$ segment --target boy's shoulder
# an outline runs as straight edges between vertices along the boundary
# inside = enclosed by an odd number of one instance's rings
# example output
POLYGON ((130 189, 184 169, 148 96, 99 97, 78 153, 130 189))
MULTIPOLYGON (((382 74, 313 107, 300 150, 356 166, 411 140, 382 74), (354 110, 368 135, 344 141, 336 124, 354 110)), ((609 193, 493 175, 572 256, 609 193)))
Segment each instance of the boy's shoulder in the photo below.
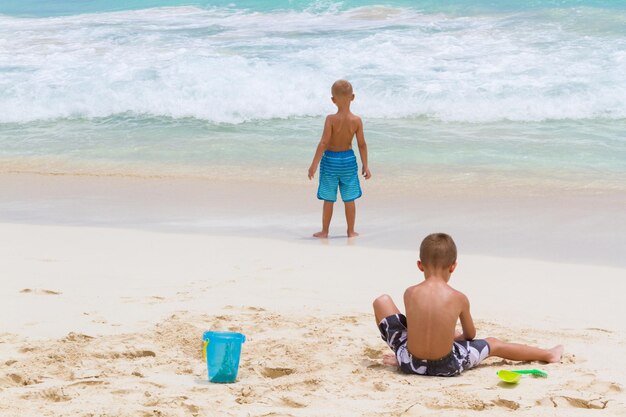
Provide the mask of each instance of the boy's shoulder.
POLYGON ((457 297, 462 298, 467 298, 465 294, 462 292, 453 287, 448 283, 445 286, 451 294, 452 294, 457 297))
POLYGON ((352 119, 357 122, 361 123, 362 122, 361 117, 353 113, 350 113, 352 119))
MULTIPOLYGON (((428 286, 426 280, 405 289, 405 297, 414 294, 421 292, 422 290, 432 292, 433 288, 430 286, 428 286)), ((467 296, 465 294, 449 285, 450 284, 444 284, 446 285, 437 286, 438 288, 434 291, 441 291, 449 294, 456 298, 463 299, 467 299, 467 296)))
POLYGON ((424 283, 425 282, 421 282, 421 283, 416 284, 409 287, 405 289, 404 295, 405 299, 407 297, 409 297, 417 292, 419 292, 421 287, 424 283))
POLYGON ((452 293, 452 296, 456 303, 461 306, 468 305, 469 305, 469 300, 467 296, 462 292, 450 286, 449 287, 452 293))
POLYGON ((326 120, 332 120, 330 121, 345 119, 346 117, 352 120, 358 121, 361 122, 361 117, 351 112, 348 113, 344 115, 336 113, 329 114, 326 116, 326 120))

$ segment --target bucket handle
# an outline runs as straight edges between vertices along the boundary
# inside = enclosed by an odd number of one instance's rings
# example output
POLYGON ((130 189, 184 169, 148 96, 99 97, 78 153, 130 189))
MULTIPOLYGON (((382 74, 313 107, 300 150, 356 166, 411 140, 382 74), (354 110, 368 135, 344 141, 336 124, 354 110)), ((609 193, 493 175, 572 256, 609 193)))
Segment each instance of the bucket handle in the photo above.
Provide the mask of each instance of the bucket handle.
POLYGON ((209 339, 205 339, 203 343, 203 350, 202 348, 203 360, 205 360, 206 362, 207 356, 207 348, 209 343, 209 339))

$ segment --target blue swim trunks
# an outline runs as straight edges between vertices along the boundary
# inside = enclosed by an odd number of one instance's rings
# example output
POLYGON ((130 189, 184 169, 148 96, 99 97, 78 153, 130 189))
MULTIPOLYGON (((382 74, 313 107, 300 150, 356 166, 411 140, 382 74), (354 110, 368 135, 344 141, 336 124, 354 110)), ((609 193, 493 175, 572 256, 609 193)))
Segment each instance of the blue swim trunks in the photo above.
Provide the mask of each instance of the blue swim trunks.
POLYGON ((358 176, 358 169, 356 157, 352 149, 344 151, 336 152, 326 150, 320 162, 320 167, 319 186, 317 196, 318 199, 328 201, 335 202, 337 198, 337 188, 339 188, 343 202, 349 202, 361 197, 362 193, 358 176))

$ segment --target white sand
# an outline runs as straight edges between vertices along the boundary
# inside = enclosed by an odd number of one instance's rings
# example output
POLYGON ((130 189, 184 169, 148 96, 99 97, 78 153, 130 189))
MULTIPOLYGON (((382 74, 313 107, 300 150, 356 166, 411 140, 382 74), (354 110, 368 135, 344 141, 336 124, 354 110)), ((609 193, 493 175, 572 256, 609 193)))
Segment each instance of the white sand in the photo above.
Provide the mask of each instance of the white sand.
POLYGON ((375 327, 370 305, 373 298, 386 291, 399 300, 404 288, 419 279, 415 252, 366 248, 339 238, 325 242, 288 242, 259 239, 159 233, 118 229, 2 224, 0 246, 0 415, 219 416, 271 416, 491 415, 549 416, 626 415, 624 388, 626 331, 624 294, 625 269, 462 255, 451 284, 469 295, 480 337, 491 336, 548 347, 558 343, 564 344, 567 352, 560 364, 515 364, 493 359, 457 378, 431 378, 404 375, 381 365, 380 355, 387 350, 375 327), (200 350, 203 330, 239 330, 247 335, 237 384, 208 384, 200 350), (521 369, 535 367, 548 371, 549 379, 524 378, 518 386, 503 387, 494 373, 501 368, 521 369))

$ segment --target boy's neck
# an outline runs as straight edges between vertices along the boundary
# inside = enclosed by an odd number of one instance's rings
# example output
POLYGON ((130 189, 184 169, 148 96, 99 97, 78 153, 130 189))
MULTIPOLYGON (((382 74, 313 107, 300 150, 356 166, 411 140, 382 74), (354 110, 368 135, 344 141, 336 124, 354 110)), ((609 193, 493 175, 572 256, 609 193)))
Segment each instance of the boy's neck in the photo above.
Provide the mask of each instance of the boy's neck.
POLYGON ((349 103, 344 105, 337 104, 338 111, 336 112, 339 113, 350 113, 350 105, 349 103))
POLYGON ((456 261, 451 265, 447 267, 434 266, 430 265, 426 265, 420 260, 418 260, 417 265, 419 270, 423 272, 425 280, 432 282, 441 281, 447 284, 449 280, 457 265, 456 261))
POLYGON ((440 281, 447 283, 449 282, 451 275, 450 271, 444 270, 435 270, 431 271, 425 270, 424 273, 424 279, 429 282, 440 281))

